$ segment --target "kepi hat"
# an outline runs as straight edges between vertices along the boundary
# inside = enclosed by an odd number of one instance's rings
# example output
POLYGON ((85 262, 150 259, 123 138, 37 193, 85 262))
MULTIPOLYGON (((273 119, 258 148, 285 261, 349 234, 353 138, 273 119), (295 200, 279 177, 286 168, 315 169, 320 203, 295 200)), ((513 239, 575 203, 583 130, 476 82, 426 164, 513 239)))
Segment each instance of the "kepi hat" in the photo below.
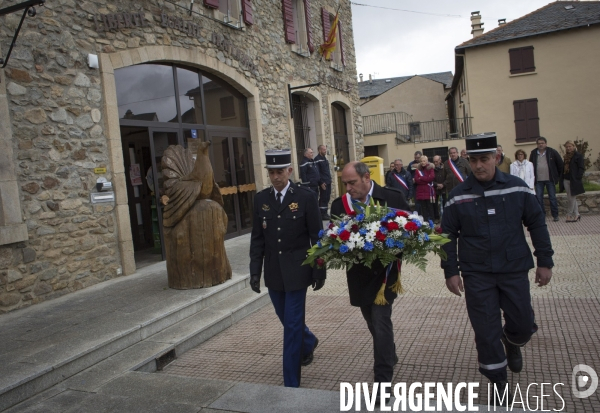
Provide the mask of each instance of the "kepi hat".
POLYGON ((266 160, 266 164, 265 168, 270 169, 280 169, 289 167, 291 164, 291 149, 283 149, 281 150, 269 150, 265 151, 266 160))
POLYGON ((468 155, 478 155, 488 153, 495 152, 497 147, 497 137, 495 132, 488 132, 479 134, 467 136, 465 139, 466 147, 466 151, 468 155))

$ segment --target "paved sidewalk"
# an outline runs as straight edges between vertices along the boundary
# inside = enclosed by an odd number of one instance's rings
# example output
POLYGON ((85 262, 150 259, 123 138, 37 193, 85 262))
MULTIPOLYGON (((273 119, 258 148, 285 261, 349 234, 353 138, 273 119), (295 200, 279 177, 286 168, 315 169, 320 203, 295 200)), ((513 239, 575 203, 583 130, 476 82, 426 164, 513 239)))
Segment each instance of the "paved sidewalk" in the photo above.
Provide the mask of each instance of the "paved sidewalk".
MULTIPOLYGON (((571 391, 571 372, 576 364, 587 364, 600 373, 600 302, 600 216, 586 216, 578 223, 548 222, 555 253, 555 265, 551 285, 542 288, 532 285, 533 304, 540 329, 524 350, 524 371, 520 374, 508 374, 513 388, 518 383, 526 400, 527 386, 532 383, 565 383, 557 388, 569 412, 600 412, 600 390, 585 400, 573 398, 571 391)), ((478 372, 473 333, 469 323, 463 298, 455 297, 446 290, 439 262, 435 259, 424 273, 413 267, 405 266, 401 275, 406 292, 395 301, 393 314, 398 356, 400 360, 395 371, 394 382, 480 382, 480 404, 487 403, 487 383, 478 372)), ((372 342, 359 310, 349 305, 344 273, 329 271, 326 286, 319 292, 310 292, 307 304, 307 324, 320 340, 313 364, 303 369, 302 388, 339 391, 340 382, 370 382, 372 378, 372 342)), ((185 354, 167 367, 161 374, 277 385, 281 386, 282 327, 269 305, 185 354)), ((543 393, 553 395, 545 398, 544 409, 561 409, 562 400, 546 385, 543 393)), ((533 386, 530 390, 530 408, 535 409, 535 396, 541 396, 541 386, 533 386)), ((533 283, 534 271, 529 276, 533 283)))
MULTIPOLYGON (((53 413, 74 412, 188 412, 193 413, 262 412, 339 412, 339 382, 370 382, 372 378, 372 357, 371 340, 359 311, 349 305, 344 273, 332 271, 323 291, 309 293, 306 322, 321 339, 313 364, 303 369, 302 389, 289 389, 282 386, 281 369, 282 330, 270 304, 186 353, 158 373, 136 371, 137 347, 132 346, 71 377, 9 409, 8 413, 35 412, 53 413)), ((91 353, 101 338, 120 337, 142 333, 149 320, 170 313, 209 291, 205 290, 176 291, 167 288, 164 263, 144 268, 133 276, 110 281, 58 299, 0 317, 0 382, 7 386, 14 377, 26 377, 41 369, 52 370, 71 360, 69 354, 91 353)), ((581 222, 573 224, 548 222, 557 259, 551 286, 542 288, 532 287, 537 318, 541 328, 524 351, 526 371, 510 377, 513 384, 520 383, 524 395, 528 383, 566 383, 559 390, 568 412, 600 411, 599 391, 587 399, 573 399, 570 391, 572 367, 583 362, 600 372, 598 336, 600 281, 600 216, 585 216, 581 222)), ((425 272, 406 266, 403 270, 403 282, 407 292, 394 303, 395 332, 400 362, 396 369, 395 382, 445 382, 482 381, 477 369, 473 337, 462 299, 452 296, 445 289, 436 259, 425 272)), ((249 235, 225 242, 229 257, 237 280, 247 280, 249 235)), ((555 397, 546 397, 544 409, 560 409, 562 403, 555 397)), ((157 334, 146 343, 150 353, 155 346, 163 347, 169 340, 153 339, 157 334)), ((486 382, 481 382, 479 403, 486 404, 486 382)), ((539 385, 530 397, 531 409, 535 408, 533 396, 540 396, 539 385)), ((553 394, 547 386, 543 394, 553 394)))

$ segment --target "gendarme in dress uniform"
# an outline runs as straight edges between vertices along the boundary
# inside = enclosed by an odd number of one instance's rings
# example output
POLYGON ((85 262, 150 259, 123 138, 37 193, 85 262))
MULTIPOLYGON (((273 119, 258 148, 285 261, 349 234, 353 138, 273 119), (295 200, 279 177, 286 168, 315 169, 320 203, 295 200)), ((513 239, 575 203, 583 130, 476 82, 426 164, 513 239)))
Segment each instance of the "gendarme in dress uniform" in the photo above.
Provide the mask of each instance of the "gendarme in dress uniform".
POLYGON ((323 286, 326 275, 325 271, 301 264, 307 256, 307 250, 318 241, 318 235, 322 227, 317 199, 311 190, 296 185, 289 180, 292 171, 291 165, 291 151, 286 150, 266 151, 266 158, 269 177, 273 186, 257 193, 254 200, 253 221, 250 250, 250 263, 251 287, 259 293, 260 274, 264 271, 264 281, 276 312, 284 328, 283 371, 285 387, 299 387, 301 366, 311 364, 318 340, 305 324, 305 305, 307 288, 312 285, 316 291, 323 286))

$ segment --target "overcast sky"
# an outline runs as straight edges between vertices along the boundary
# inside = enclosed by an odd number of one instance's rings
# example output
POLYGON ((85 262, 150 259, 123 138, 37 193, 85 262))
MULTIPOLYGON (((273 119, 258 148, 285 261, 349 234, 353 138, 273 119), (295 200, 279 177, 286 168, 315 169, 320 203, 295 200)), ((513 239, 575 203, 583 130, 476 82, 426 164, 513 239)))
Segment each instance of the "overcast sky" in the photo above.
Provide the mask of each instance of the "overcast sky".
POLYGON ((506 18, 507 22, 523 16, 552 2, 549 0, 366 0, 351 0, 351 2, 389 8, 387 9, 352 5, 354 39, 355 43, 357 64, 357 73, 363 73, 365 81, 371 73, 375 79, 449 71, 454 72, 454 48, 461 43, 472 38, 470 17, 472 11, 480 11, 484 24, 485 32, 498 27, 498 19, 506 18), (415 13, 388 9, 400 9, 421 12, 415 13), (448 17, 420 13, 428 13, 452 16, 448 17))

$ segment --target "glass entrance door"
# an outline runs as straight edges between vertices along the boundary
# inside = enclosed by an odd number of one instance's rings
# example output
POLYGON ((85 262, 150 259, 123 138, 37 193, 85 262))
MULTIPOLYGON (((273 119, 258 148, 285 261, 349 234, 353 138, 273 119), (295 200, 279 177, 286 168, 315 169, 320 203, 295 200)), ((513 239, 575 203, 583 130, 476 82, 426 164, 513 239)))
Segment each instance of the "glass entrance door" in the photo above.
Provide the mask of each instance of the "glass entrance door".
POLYGON ((164 178, 162 173, 161 160, 167 147, 171 145, 178 145, 182 143, 179 131, 175 129, 150 128, 149 130, 151 151, 152 155, 152 167, 151 176, 146 175, 147 181, 152 182, 151 188, 154 195, 152 206, 152 232, 154 245, 155 249, 160 247, 162 254, 162 260, 166 259, 164 241, 162 218, 162 214, 164 206, 160 201, 160 197, 164 194, 164 178))
POLYGON ((248 134, 237 132, 222 132, 212 131, 207 135, 211 143, 212 158, 215 181, 219 185, 228 219, 227 239, 250 232, 252 228, 252 213, 253 199, 256 192, 250 149, 250 139, 248 134))

